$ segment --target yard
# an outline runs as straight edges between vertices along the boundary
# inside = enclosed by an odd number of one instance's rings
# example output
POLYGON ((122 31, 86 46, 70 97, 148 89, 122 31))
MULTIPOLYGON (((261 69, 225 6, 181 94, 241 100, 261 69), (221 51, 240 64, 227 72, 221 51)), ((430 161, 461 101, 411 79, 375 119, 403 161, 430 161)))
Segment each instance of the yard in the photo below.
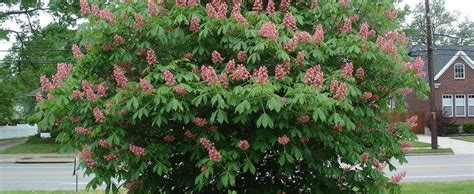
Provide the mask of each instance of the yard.
POLYGON ((59 152, 60 146, 59 144, 55 143, 54 139, 50 138, 46 139, 43 139, 38 136, 32 136, 28 138, 28 140, 23 144, 17 145, 6 149, 2 151, 0 151, 1 154, 10 154, 31 153, 55 153, 59 152))
POLYGON ((460 136, 456 137, 451 137, 451 139, 453 139, 465 141, 470 142, 474 142, 474 136, 460 136))

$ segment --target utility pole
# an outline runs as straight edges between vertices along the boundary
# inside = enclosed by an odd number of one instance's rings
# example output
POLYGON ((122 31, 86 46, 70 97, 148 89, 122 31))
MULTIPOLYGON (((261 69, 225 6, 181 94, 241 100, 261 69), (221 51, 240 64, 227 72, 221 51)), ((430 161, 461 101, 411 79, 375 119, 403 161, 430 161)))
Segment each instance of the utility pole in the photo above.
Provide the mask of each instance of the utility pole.
POLYGON ((428 74, 430 90, 429 101, 430 105, 431 127, 430 125, 431 131, 431 145, 432 149, 437 149, 438 147, 437 135, 436 120, 436 112, 435 95, 434 78, 433 63, 432 65, 433 59, 433 52, 432 31, 430 13, 430 7, 429 0, 425 0, 425 14, 427 45, 427 54, 428 74))

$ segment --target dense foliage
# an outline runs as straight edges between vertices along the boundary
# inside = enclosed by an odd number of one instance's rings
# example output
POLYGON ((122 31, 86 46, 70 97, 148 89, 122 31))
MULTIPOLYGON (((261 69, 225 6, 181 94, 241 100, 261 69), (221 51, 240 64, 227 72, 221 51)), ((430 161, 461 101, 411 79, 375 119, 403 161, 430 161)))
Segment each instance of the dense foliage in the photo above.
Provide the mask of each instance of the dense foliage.
POLYGON ((64 149, 80 149, 86 173, 92 173, 96 176, 89 184, 93 189, 105 182, 108 191, 116 191, 121 186, 126 186, 132 191, 147 193, 197 191, 204 193, 231 191, 248 193, 284 191, 288 193, 308 192, 367 191, 371 192, 398 191, 403 172, 388 179, 383 171, 386 166, 393 170, 390 159, 395 158, 404 163, 404 153, 415 136, 408 131, 416 122, 416 117, 401 123, 388 123, 382 114, 388 111, 387 101, 395 100, 400 109, 404 109, 403 96, 416 90, 421 98, 428 89, 422 78, 423 61, 419 60, 406 64, 405 37, 391 30, 398 28, 395 21, 396 13, 392 0, 366 1, 323 0, 319 1, 225 1, 199 2, 191 0, 111 3, 108 7, 100 7, 81 0, 81 10, 90 20, 79 28, 80 42, 72 48, 78 64, 58 64, 58 71, 51 79, 43 75, 41 82, 44 93, 37 93, 38 111, 33 117, 42 128, 58 127, 62 132, 57 139, 64 144, 64 149))

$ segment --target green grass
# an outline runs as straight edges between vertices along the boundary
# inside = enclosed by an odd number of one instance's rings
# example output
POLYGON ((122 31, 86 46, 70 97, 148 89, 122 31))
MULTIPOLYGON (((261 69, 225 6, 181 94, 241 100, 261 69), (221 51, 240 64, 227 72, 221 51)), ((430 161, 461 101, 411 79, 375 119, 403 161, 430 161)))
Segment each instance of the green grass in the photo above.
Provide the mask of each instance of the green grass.
POLYGON ((408 152, 408 153, 415 154, 432 153, 447 153, 452 154, 453 152, 451 148, 440 148, 436 149, 413 149, 408 152))
POLYGON ((23 144, 17 145, 6 149, 2 151, 0 151, 1 154, 11 154, 30 153, 58 153, 60 148, 60 145, 56 143, 54 139, 52 138, 42 138, 38 136, 32 136, 28 138, 28 140, 23 144))
POLYGON ((415 147, 431 147, 431 145, 432 144, 418 141, 413 141, 415 142, 411 142, 414 148, 415 147))
POLYGON ((451 137, 451 139, 453 139, 465 141, 470 142, 474 142, 474 136, 461 136, 457 137, 451 137))
MULTIPOLYGON (((81 191, 77 192, 70 190, 71 191, 66 190, 64 191, 6 191, 0 192, 0 194, 103 194, 106 192, 102 190, 98 191, 81 191)), ((122 189, 119 193, 123 194, 127 193, 126 190, 122 189)))
POLYGON ((435 182, 413 183, 401 183, 402 189, 402 194, 472 194, 474 190, 474 181, 469 181, 446 182, 435 182))

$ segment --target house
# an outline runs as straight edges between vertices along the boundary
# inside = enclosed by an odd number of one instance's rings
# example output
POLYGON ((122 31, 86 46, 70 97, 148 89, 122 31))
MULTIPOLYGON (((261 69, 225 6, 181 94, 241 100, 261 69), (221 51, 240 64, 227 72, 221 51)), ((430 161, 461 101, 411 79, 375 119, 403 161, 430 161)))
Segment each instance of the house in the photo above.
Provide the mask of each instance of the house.
MULTIPOLYGON (((474 46, 435 46, 433 49, 433 58, 435 97, 436 108, 443 111, 445 116, 452 117, 453 121, 459 124, 470 122, 474 122, 474 46)), ((412 93, 406 99, 408 106, 408 112, 424 112, 426 116, 430 115, 429 101, 418 101, 412 93)), ((416 46, 410 50, 409 55, 413 57, 422 57, 426 62, 426 47, 422 46, 416 46)), ((425 65, 425 71, 427 71, 427 65, 425 65)))

